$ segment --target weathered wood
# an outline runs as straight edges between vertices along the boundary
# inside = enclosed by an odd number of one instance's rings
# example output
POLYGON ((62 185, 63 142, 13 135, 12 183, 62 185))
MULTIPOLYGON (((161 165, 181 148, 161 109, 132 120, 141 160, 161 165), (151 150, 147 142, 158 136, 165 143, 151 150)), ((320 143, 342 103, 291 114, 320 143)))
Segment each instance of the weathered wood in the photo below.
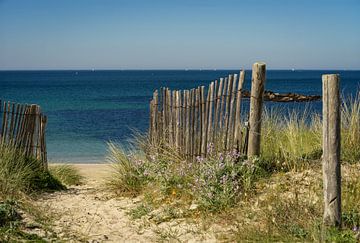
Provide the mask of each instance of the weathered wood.
POLYGON ((166 90, 167 104, 167 108, 166 106, 167 112, 167 118, 168 116, 167 122, 168 138, 168 142, 171 147, 173 145, 172 122, 172 111, 171 113, 172 106, 172 102, 171 104, 172 98, 170 89, 167 88, 166 90))
POLYGON ((186 154, 186 136, 187 118, 187 90, 184 90, 183 93, 183 129, 182 134, 183 132, 182 138, 183 138, 182 142, 183 154, 186 154))
POLYGON ((322 164, 323 168, 323 179, 324 201, 324 214, 323 219, 324 225, 340 227, 341 225, 341 175, 340 152, 340 142, 341 138, 340 127, 340 107, 341 103, 340 98, 340 80, 339 75, 334 74, 322 75, 323 101, 323 160, 322 164))
MULTIPOLYGON (((16 136, 17 128, 18 121, 20 116, 20 111, 21 105, 19 104, 17 104, 16 107, 15 115, 14 124, 11 136, 11 138, 15 140, 16 136)), ((14 141, 13 141, 14 143, 16 142, 14 141)))
POLYGON ((162 135, 163 140, 162 142, 166 143, 167 141, 167 111, 166 107, 167 105, 166 92, 166 88, 162 88, 162 127, 163 137, 162 135))
POLYGON ((33 156, 39 159, 45 163, 47 163, 46 152, 46 146, 42 145, 45 143, 45 130, 42 126, 40 117, 41 111, 39 105, 26 105, 16 104, 9 101, 2 104, 0 100, 0 106, 3 105, 2 121, 1 133, 1 137, 0 142, 5 143, 10 146, 23 150, 27 156, 33 156))
POLYGON ((20 143, 20 136, 22 132, 22 125, 24 118, 25 110, 26 106, 22 104, 20 107, 19 117, 17 122, 16 129, 16 137, 15 135, 16 144, 19 145, 20 143))
POLYGON ((186 97, 186 126, 185 133, 186 131, 185 138, 186 136, 185 143, 185 149, 186 155, 188 158, 190 151, 190 91, 188 90, 187 89, 185 93, 186 97))
POLYGON ((225 120, 224 124, 225 128, 224 147, 225 151, 227 151, 228 147, 229 126, 230 110, 231 107, 230 102, 232 95, 233 79, 233 75, 229 75, 229 80, 227 88, 226 106, 225 115, 225 120))
POLYGON ((223 83, 223 78, 220 78, 220 80, 219 85, 216 97, 216 103, 214 121, 214 133, 213 140, 214 142, 216 138, 215 136, 220 132, 219 123, 219 117, 220 109, 221 99, 223 83))
POLYGON ((180 95, 180 91, 177 91, 175 92, 176 96, 176 132, 175 139, 176 147, 179 151, 180 145, 180 117, 181 111, 180 113, 181 108, 180 95))
POLYGON ((231 149, 233 145, 234 131, 234 124, 235 122, 233 121, 235 117, 234 111, 235 103, 234 105, 236 94, 236 87, 238 76, 239 75, 235 74, 233 76, 233 82, 230 100, 230 105, 229 120, 228 129, 227 134, 228 132, 227 141, 227 148, 230 149, 231 149))
POLYGON ((206 128, 205 124, 206 116, 206 111, 205 94, 205 87, 203 86, 201 86, 201 107, 201 129, 201 156, 205 156, 206 152, 206 147, 205 132, 206 128))
POLYGON ((249 130, 248 153, 248 157, 259 156, 260 152, 261 128, 261 121, 263 102, 263 98, 266 76, 266 67, 265 63, 258 62, 253 64, 252 75, 251 97, 250 102, 250 107, 249 130))
POLYGON ((32 104, 30 108, 30 117, 29 115, 30 122, 27 132, 28 132, 30 141, 27 149, 28 155, 32 155, 34 151, 34 139, 36 135, 36 118, 39 114, 39 110, 37 105, 36 104, 32 104))
POLYGON ((236 103, 235 116, 234 135, 234 148, 240 151, 241 147, 241 140, 242 142, 241 133, 241 108, 242 90, 245 76, 245 72, 243 69, 240 73, 239 79, 236 96, 236 103))
POLYGON ((196 91, 197 90, 193 89, 191 91, 191 126, 190 125, 191 131, 190 130, 191 136, 191 152, 190 150, 191 159, 193 159, 195 154, 195 147, 196 141, 195 130, 196 124, 195 126, 196 120, 195 115, 195 107, 196 91))
POLYGON ((16 113, 15 108, 15 103, 12 103, 11 110, 10 126, 8 134, 8 138, 10 143, 12 143, 12 138, 13 140, 12 136, 14 128, 14 122, 16 113))
POLYGON ((224 117, 225 104, 227 88, 226 88, 227 86, 228 78, 225 78, 224 83, 224 84, 221 100, 220 114, 219 121, 219 130, 220 128, 222 134, 223 130, 222 132, 223 129, 223 123, 224 119, 223 115, 224 117))
POLYGON ((149 106, 149 130, 148 132, 149 136, 149 140, 152 141, 153 139, 154 134, 153 125, 153 112, 154 102, 155 101, 151 100, 149 106))
POLYGON ((198 87, 195 91, 195 104, 194 123, 194 156, 196 156, 200 154, 200 152, 199 150, 201 141, 199 131, 200 124, 199 123, 200 115, 199 117, 199 112, 200 94, 200 90, 198 87))
POLYGON ((206 146, 204 148, 205 154, 205 158, 207 154, 208 140, 208 125, 209 117, 210 99, 210 86, 207 91, 207 96, 205 106, 205 116, 203 129, 204 145, 202 146, 206 146))
POLYGON ((3 115, 2 126, 1 137, 3 142, 5 142, 6 137, 6 133, 7 117, 7 105, 5 101, 4 100, 3 107, 3 115))
POLYGON ((215 83, 213 81, 210 85, 208 93, 209 100, 208 103, 208 116, 207 133, 207 138, 208 144, 214 141, 212 141, 213 123, 213 107, 214 97, 213 99, 214 91, 214 87, 215 83))
POLYGON ((47 157, 46 143, 45 132, 46 134, 47 117, 42 115, 41 116, 41 138, 40 142, 41 146, 41 160, 43 164, 45 170, 49 169, 48 168, 47 157))
POLYGON ((178 91, 179 107, 179 125, 180 123, 179 128, 179 149, 182 148, 183 142, 182 144, 183 136, 183 105, 181 91, 178 91))
POLYGON ((176 117, 176 91, 172 91, 172 104, 171 108, 172 118, 172 145, 175 146, 176 146, 176 122, 177 124, 176 117))
POLYGON ((152 141, 154 143, 158 143, 159 141, 159 125, 158 112, 159 100, 158 94, 158 90, 156 90, 153 94, 153 127, 154 133, 152 141))

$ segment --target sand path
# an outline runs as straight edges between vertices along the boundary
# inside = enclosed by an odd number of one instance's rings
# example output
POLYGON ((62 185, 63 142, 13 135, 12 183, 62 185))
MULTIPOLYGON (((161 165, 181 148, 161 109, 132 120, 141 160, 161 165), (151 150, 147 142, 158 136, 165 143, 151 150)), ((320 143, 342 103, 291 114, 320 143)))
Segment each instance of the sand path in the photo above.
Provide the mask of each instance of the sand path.
POLYGON ((202 232, 197 224, 188 222, 184 219, 178 219, 168 222, 157 224, 151 221, 147 216, 140 219, 134 220, 128 215, 129 210, 137 206, 140 202, 139 198, 132 199, 128 198, 115 198, 103 189, 103 184, 110 167, 106 165, 77 164, 76 166, 85 178, 85 182, 83 185, 70 187, 69 190, 43 195, 37 202, 38 205, 51 214, 53 221, 50 226, 60 239, 70 242, 156 242, 160 241, 181 242, 197 242, 201 241, 212 242, 216 241, 215 234, 202 232))

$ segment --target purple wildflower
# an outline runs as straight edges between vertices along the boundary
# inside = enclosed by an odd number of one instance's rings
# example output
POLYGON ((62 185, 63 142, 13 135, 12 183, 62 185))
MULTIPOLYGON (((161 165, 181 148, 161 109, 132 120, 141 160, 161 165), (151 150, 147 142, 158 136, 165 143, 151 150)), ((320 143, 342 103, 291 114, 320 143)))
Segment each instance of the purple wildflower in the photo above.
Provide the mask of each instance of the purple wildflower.
POLYGON ((212 153, 214 149, 214 144, 212 143, 208 143, 207 146, 207 150, 208 154, 212 154, 212 153))
POLYGON ((200 156, 197 156, 196 159, 197 162, 200 163, 204 161, 204 158, 200 156))

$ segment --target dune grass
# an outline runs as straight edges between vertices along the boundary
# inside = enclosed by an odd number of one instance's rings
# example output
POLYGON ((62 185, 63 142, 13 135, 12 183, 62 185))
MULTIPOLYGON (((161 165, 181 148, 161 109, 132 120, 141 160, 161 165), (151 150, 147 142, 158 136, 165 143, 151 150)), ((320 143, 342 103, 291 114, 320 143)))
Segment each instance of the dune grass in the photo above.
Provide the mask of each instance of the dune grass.
POLYGON ((42 163, 34 158, 28 157, 21 151, 6 145, 0 145, 0 199, 15 199, 20 198, 24 195, 30 195, 35 192, 40 191, 65 189, 65 187, 47 171, 43 167, 42 163))
POLYGON ((49 171, 51 175, 64 185, 69 186, 78 185, 82 184, 83 180, 83 176, 81 176, 77 169, 74 166, 66 164, 62 164, 64 165, 50 165, 49 167, 49 171))
POLYGON ((160 212, 159 207, 164 212, 175 206, 183 213, 164 217, 192 217, 205 219, 211 218, 209 225, 216 221, 232 225, 239 225, 239 231, 233 231, 230 236, 224 236, 227 241, 262 241, 266 242, 287 241, 307 241, 356 242, 356 237, 359 237, 360 215, 360 181, 356 174, 360 173, 360 97, 345 101, 341 109, 341 157, 344 168, 354 172, 345 172, 343 179, 343 230, 331 229, 322 232, 322 185, 321 162, 322 150, 321 146, 322 128, 321 117, 308 111, 301 113, 291 112, 287 114, 274 110, 266 111, 263 118, 262 131, 261 157, 249 160, 235 151, 224 153, 215 153, 212 144, 208 144, 209 155, 206 159, 199 157, 194 161, 190 161, 183 157, 172 147, 164 143, 152 144, 143 136, 137 136, 135 149, 127 151, 113 144, 109 144, 109 158, 114 164, 115 173, 108 188, 123 195, 144 195, 142 206, 129 212, 138 218, 160 212))
MULTIPOLYGON (((262 127, 261 157, 268 162, 269 166, 281 170, 289 171, 290 170, 302 169, 310 163, 320 159, 322 154, 322 150, 321 146, 322 140, 322 126, 321 117, 317 114, 309 113, 307 110, 302 113, 291 112, 285 116, 278 110, 266 110, 264 113, 262 127)), ((344 101, 341 107, 341 160, 346 162, 353 163, 360 162, 360 96, 354 98, 350 98, 344 101)))
POLYGON ((144 169, 142 166, 142 160, 136 158, 126 153, 124 149, 115 145, 114 143, 109 143, 109 153, 108 160, 111 164, 112 172, 110 176, 107 181, 106 185, 110 190, 114 191, 117 195, 126 196, 137 196, 142 190, 145 182, 144 177, 144 169))
POLYGON ((319 159, 322 155, 321 142, 321 121, 319 116, 315 114, 311 114, 306 111, 300 114, 295 112, 292 112, 285 116, 276 110, 265 110, 263 117, 262 129, 261 152, 261 157, 270 164, 268 165, 278 170, 287 171, 295 169, 301 169, 307 166, 310 161, 319 159))
POLYGON ((34 158, 26 156, 22 151, 8 145, 0 144, 0 242, 47 242, 33 233, 28 233, 24 228, 22 220, 22 214, 30 215, 36 221, 41 221, 41 216, 36 213, 39 210, 33 205, 32 200, 38 193, 46 191, 52 191, 65 189, 65 186, 56 178, 44 168, 42 163, 34 158))

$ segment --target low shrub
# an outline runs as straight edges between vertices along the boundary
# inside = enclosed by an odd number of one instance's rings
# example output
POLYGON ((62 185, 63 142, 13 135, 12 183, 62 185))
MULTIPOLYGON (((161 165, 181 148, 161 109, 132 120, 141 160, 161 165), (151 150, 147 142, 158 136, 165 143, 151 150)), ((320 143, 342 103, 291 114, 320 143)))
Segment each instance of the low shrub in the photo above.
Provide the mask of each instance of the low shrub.
POLYGON ((0 202, 0 227, 10 226, 12 223, 17 221, 21 219, 21 218, 17 211, 16 210, 16 202, 14 201, 7 201, 3 202, 0 202))
POLYGON ((259 159, 247 160, 234 150, 225 154, 221 153, 216 156, 212 154, 205 159, 198 157, 194 170, 192 193, 194 199, 199 205, 201 209, 216 212, 234 206, 241 197, 243 193, 250 190, 256 180, 263 171, 263 170, 259 165, 261 164, 259 159))
POLYGON ((142 156, 133 152, 128 154, 121 148, 113 144, 109 144, 110 155, 109 156, 114 172, 107 185, 112 190, 122 195, 127 195, 134 196, 139 194, 145 187, 156 188, 166 197, 179 198, 184 197, 190 202, 196 203, 201 210, 218 211, 233 206, 245 191, 251 188, 254 182, 264 170, 261 167, 262 161, 258 159, 250 161, 247 160, 235 151, 229 152, 224 154, 210 153, 206 159, 198 157, 193 161, 181 157, 174 149, 161 147, 158 151, 168 151, 165 153, 160 152, 147 156, 142 156))

